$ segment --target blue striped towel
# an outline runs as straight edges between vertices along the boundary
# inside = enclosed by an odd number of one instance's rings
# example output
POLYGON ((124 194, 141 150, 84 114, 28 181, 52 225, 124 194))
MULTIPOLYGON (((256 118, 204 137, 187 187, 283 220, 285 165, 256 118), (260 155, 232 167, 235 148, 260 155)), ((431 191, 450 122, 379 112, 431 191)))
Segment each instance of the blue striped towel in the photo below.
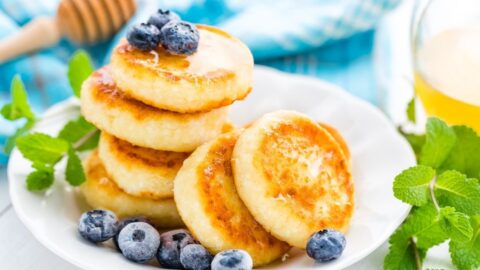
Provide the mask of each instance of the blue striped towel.
MULTIPOLYGON (((401 0, 262 0, 166 0, 162 1, 146 0, 138 0, 139 9, 129 24, 145 21, 152 12, 159 8, 174 10, 186 20, 198 23, 217 25, 243 40, 252 50, 256 63, 271 66, 285 71, 312 75, 339 84, 352 93, 373 103, 377 103, 371 63, 372 29, 382 14, 396 6, 401 0)), ((14 74, 19 73, 24 81, 35 111, 41 112, 52 104, 71 96, 66 77, 66 63, 70 54, 77 48, 65 39, 55 47, 16 59, 0 66, 0 106, 7 102, 9 85, 14 74)), ((6 37, 38 15, 54 15, 59 0, 32 1, 28 0, 0 0, 0 38, 6 37)), ((110 52, 115 43, 125 34, 125 27, 111 40, 98 45, 86 48, 92 55, 96 66, 100 66, 108 62, 110 52)), ((14 125, 0 118, 0 147, 4 140, 14 129, 14 125)), ((5 162, 6 157, 0 155, 0 163, 5 162)))

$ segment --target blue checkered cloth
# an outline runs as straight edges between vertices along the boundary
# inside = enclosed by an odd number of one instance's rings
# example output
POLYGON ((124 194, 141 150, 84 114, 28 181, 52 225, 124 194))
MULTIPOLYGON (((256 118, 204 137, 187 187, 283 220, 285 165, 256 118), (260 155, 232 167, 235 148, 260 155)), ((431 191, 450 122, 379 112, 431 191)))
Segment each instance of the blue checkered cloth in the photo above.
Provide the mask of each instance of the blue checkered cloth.
MULTIPOLYGON (((379 101, 376 94, 374 82, 371 55, 373 34, 372 29, 382 14, 396 6, 401 0, 260 0, 166 0, 162 1, 146 0, 138 0, 139 9, 129 24, 145 21, 153 11, 159 8, 175 10, 183 19, 194 22, 215 25, 226 30, 244 41, 251 49, 257 64, 267 65, 289 72, 312 75, 338 84, 352 93, 375 104, 379 101)), ((0 66, 0 107, 9 100, 8 91, 11 79, 16 73, 20 74, 25 83, 35 111, 40 112, 71 95, 66 76, 66 65, 68 58, 77 47, 65 40, 56 46, 31 55, 20 57, 0 66)), ((0 0, 0 38, 6 37, 16 31, 23 25, 39 15, 54 15, 59 0, 32 1, 28 0, 0 0)), ((96 46, 84 48, 92 55, 96 66, 100 66, 108 62, 112 48, 125 33, 125 27, 112 39, 96 46)), ((14 131, 15 126, 0 118, 0 148, 6 137, 14 131)), ((6 161, 6 156, 0 156, 0 164, 6 161)))

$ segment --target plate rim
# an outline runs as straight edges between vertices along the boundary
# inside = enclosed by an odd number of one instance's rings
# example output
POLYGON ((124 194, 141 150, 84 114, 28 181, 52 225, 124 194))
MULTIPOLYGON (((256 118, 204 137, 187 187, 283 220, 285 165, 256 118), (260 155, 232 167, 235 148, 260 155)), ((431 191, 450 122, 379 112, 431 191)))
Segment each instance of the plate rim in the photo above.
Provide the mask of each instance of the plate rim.
MULTIPOLYGON (((254 72, 260 72, 264 74, 269 74, 269 76, 279 76, 294 80, 308 81, 311 84, 315 84, 324 91, 340 96, 358 104, 362 109, 371 111, 378 116, 381 120, 389 125, 394 131, 395 128, 393 124, 384 113, 378 108, 364 100, 352 95, 342 88, 334 84, 314 77, 298 74, 284 72, 270 67, 255 65, 254 72)), ((14 185, 9 184, 9 194, 11 203, 16 214, 22 223, 39 243, 48 249, 55 255, 71 264, 83 269, 92 269, 89 265, 84 263, 72 255, 58 248, 41 234, 37 233, 37 230, 34 225, 29 223, 25 213, 19 207, 19 202, 20 198, 16 195, 14 185)), ((352 256, 341 265, 339 265, 342 269, 350 266, 365 258, 380 247, 404 220, 409 214, 411 206, 403 203, 403 213, 397 217, 385 231, 383 235, 377 238, 378 240, 371 244, 368 249, 363 249, 352 256)), ((47 120, 63 111, 68 109, 79 103, 78 98, 71 97, 54 105, 44 112, 41 119, 34 127, 42 126, 47 120)), ((16 146, 12 152, 7 167, 7 180, 14 179, 14 166, 11 161, 17 158, 24 158, 16 156, 21 155, 16 146)), ((415 163, 415 156, 407 141, 399 134, 395 131, 395 136, 397 136, 409 150, 411 159, 413 159, 413 166, 415 163)))

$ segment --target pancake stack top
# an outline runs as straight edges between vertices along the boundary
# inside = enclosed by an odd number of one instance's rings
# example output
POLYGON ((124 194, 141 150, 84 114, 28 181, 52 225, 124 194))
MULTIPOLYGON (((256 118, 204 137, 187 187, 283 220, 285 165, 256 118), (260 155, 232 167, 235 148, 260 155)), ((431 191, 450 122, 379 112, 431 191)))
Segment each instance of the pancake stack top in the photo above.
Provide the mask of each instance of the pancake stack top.
POLYGON ((87 200, 92 207, 110 209, 120 216, 143 215, 157 221, 158 227, 168 227, 181 223, 177 213, 170 215, 172 220, 163 222, 158 217, 158 211, 139 211, 136 205, 140 200, 143 204, 153 201, 168 204, 173 202, 173 181, 177 172, 188 155, 200 145, 231 129, 228 120, 229 105, 235 101, 246 97, 251 90, 252 84, 253 58, 248 48, 237 39, 218 29, 209 26, 197 25, 200 37, 197 51, 190 55, 172 55, 160 46, 151 51, 142 51, 129 44, 126 40, 122 40, 114 50, 110 64, 93 73, 83 84, 81 95, 81 108, 83 116, 102 131, 98 152, 98 162, 92 161, 86 164, 88 180, 95 179, 102 173, 111 180, 108 187, 102 186, 100 181, 94 185, 84 185, 83 191, 87 200), (92 194, 104 187, 104 195, 92 194), (88 177, 93 173, 97 177, 88 177), (112 191, 112 184, 116 186, 112 191))

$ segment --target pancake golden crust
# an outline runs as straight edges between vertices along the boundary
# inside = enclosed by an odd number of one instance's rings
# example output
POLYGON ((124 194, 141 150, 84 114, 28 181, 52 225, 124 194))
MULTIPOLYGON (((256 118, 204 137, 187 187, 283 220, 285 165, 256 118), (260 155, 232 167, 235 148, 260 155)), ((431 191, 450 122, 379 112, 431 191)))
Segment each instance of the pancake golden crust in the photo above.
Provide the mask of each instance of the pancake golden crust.
POLYGON ((99 156, 103 163, 108 174, 115 183, 123 190, 127 193, 134 196, 154 199, 173 198, 173 181, 184 160, 189 156, 189 153, 176 152, 157 150, 137 146, 117 138, 105 132, 102 132, 99 144, 99 156))
POLYGON ((136 216, 144 216, 151 220, 158 228, 172 228, 184 226, 178 213, 173 199, 154 200, 146 198, 135 197, 126 193, 117 186, 114 182, 110 180, 98 156, 97 150, 85 160, 84 164, 87 181, 81 185, 80 189, 89 205, 94 208, 99 208, 108 209, 114 212, 120 218, 136 216))
POLYGON ((266 231, 253 217, 240 199, 236 191, 231 168, 230 160, 233 149, 240 132, 238 130, 223 135, 199 147, 184 163, 175 180, 174 191, 174 196, 179 212, 188 228, 202 244, 213 253, 217 253, 223 250, 236 248, 245 249, 252 257, 255 266, 264 265, 281 257, 289 248, 288 244, 276 239, 266 231))
POLYGON ((154 51, 146 52, 136 49, 128 44, 126 40, 122 40, 118 46, 114 49, 111 60, 112 76, 121 89, 130 96, 152 106, 166 110, 184 113, 203 112, 229 105, 235 101, 245 98, 252 89, 253 63, 253 58, 249 50, 241 41, 218 29, 203 25, 197 25, 200 35, 199 46, 197 52, 190 56, 174 55, 168 53, 160 46, 154 51))
POLYGON ((228 116, 228 107, 213 110, 205 113, 181 114, 158 109, 142 103, 127 96, 117 87, 109 75, 108 68, 103 68, 91 75, 83 84, 81 96, 81 107, 84 117, 100 129, 128 142, 140 146, 160 150, 180 152, 190 152, 203 143, 215 137, 221 133, 228 116))
POLYGON ((337 129, 330 125, 325 123, 319 123, 321 127, 322 127, 328 131, 337 142, 343 151, 346 158, 350 161, 351 157, 351 155, 347 142, 337 129))
POLYGON ((234 149, 232 161, 236 187, 240 196, 249 210, 259 223, 276 237, 296 247, 305 248, 307 240, 314 232, 327 228, 333 228, 345 232, 348 228, 354 208, 354 188, 349 169, 348 161, 338 143, 326 130, 306 116, 295 112, 287 111, 279 111, 267 114, 256 122, 241 135, 234 149))

